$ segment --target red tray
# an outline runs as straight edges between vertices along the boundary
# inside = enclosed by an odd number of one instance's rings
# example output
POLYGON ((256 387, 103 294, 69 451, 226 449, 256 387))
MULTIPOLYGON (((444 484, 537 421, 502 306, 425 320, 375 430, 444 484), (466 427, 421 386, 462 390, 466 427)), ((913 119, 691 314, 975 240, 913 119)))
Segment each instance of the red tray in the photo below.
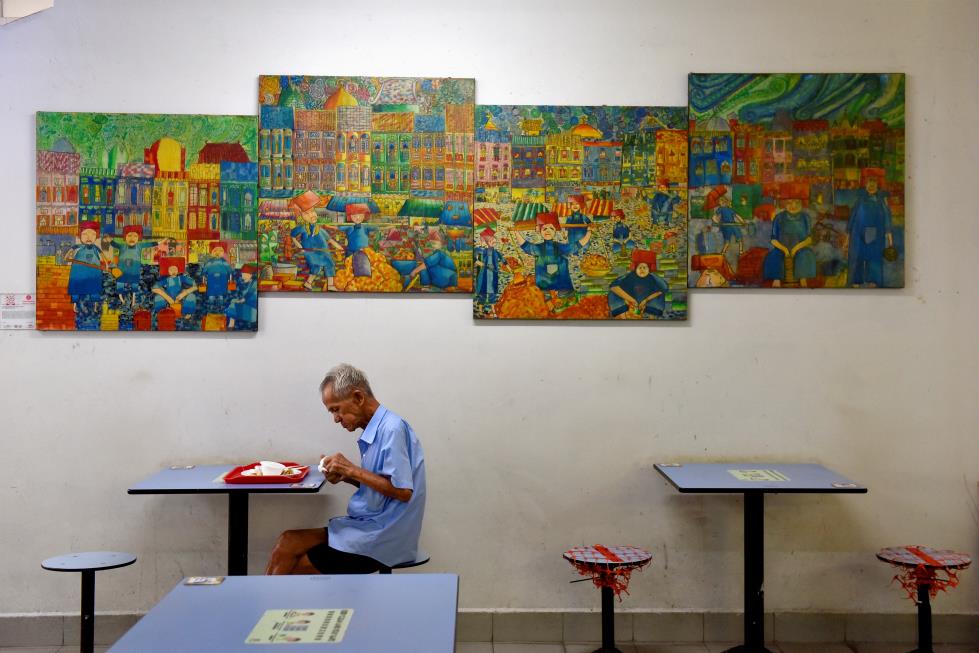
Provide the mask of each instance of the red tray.
POLYGON ((247 465, 237 466, 225 475, 224 482, 230 484, 272 484, 295 483, 304 479, 307 475, 309 471, 309 466, 300 465, 296 462, 280 461, 282 465, 300 469, 299 473, 289 475, 267 476, 257 475, 259 476, 243 475, 243 472, 260 466, 260 462, 255 462, 247 465))

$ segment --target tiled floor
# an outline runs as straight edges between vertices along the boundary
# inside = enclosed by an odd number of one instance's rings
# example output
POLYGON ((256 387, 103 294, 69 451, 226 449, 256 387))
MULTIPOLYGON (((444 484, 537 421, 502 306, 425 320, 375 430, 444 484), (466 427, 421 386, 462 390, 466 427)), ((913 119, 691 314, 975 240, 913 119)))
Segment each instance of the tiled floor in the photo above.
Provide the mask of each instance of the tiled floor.
MULTIPOLYGON (((538 644, 499 643, 457 643, 456 653, 590 653, 599 647, 599 643, 538 644)), ((771 653, 907 653, 914 645, 888 644, 830 644, 808 643, 804 644, 768 644, 771 653)), ((657 644, 621 643, 616 646, 624 653, 719 653, 735 645, 730 643, 684 644, 657 644)), ((0 647, 0 653, 77 653, 78 646, 57 647, 0 647)), ((979 645, 945 645, 935 644, 934 653, 979 653, 979 645)), ((106 653, 108 647, 97 646, 94 653, 106 653)))

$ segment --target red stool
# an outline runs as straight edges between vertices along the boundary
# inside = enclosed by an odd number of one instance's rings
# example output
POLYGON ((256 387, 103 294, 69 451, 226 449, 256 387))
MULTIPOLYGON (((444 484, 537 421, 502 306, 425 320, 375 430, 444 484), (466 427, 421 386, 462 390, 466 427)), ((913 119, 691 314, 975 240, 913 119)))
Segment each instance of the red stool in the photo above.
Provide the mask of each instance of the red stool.
POLYGON ((601 591, 602 619, 602 647, 593 653, 622 653, 615 647, 613 593, 621 599, 621 593, 626 592, 631 573, 644 567, 650 563, 652 557, 649 552, 636 547, 626 546, 618 546, 606 547, 601 545, 573 547, 564 553, 563 557, 575 567, 581 575, 587 576, 601 591))
POLYGON ((932 625, 930 599, 935 597, 939 591, 945 591, 947 587, 954 587, 958 585, 957 571, 967 568, 972 563, 969 555, 946 550, 937 550, 929 547, 908 545, 883 549, 877 553, 877 558, 899 568, 899 573, 894 577, 908 593, 909 597, 918 605, 918 648, 910 653, 933 653, 932 644, 932 625))

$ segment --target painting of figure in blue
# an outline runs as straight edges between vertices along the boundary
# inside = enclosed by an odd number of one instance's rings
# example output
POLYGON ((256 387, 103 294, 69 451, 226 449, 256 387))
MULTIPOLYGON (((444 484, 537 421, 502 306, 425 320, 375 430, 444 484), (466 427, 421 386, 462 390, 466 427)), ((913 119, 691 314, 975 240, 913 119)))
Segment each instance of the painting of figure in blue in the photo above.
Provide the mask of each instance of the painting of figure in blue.
POLYGON ((295 75, 265 75, 259 79, 260 259, 262 273, 258 283, 261 292, 355 292, 468 293, 473 289, 472 246, 474 79, 438 78, 330 77, 295 75))
POLYGON ((238 299, 249 294, 237 287, 243 267, 257 263, 258 172, 257 155, 258 130, 253 116, 56 113, 37 113, 36 201, 38 330, 131 331, 256 331, 257 305, 234 321, 229 317, 240 312, 238 299))
POLYGON ((689 163, 689 283, 691 287, 854 288, 898 288, 904 286, 905 208, 904 204, 905 118, 905 76, 899 73, 856 74, 690 74, 689 81, 690 154, 689 163))
POLYGON ((478 319, 606 320, 685 320, 687 315, 686 231, 687 227, 687 117, 684 107, 570 106, 513 106, 479 105, 476 110, 476 201, 473 215, 474 317, 478 319))

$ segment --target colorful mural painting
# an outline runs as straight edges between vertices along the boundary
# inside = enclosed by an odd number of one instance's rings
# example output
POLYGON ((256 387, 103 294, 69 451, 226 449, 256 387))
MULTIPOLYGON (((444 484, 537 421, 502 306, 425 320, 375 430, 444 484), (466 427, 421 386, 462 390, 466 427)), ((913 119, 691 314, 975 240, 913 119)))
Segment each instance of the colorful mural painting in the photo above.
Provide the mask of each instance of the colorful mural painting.
POLYGON ((257 329, 257 131, 254 116, 163 115, 38 112, 36 121, 37 165, 36 206, 37 290, 37 328, 43 330, 141 331, 253 331, 257 329))
POLYGON ((475 82, 468 79, 277 76, 260 77, 259 171, 260 187, 259 226, 260 289, 264 291, 361 292, 470 292, 472 288, 473 116, 475 82))
POLYGON ((476 200, 474 214, 474 317, 488 319, 622 319, 683 320, 687 315, 686 235, 687 227, 687 115, 684 107, 481 106, 476 107, 476 200))
POLYGON ((689 79, 690 146, 689 175, 690 182, 689 279, 690 287, 904 287, 904 166, 905 152, 904 115, 905 75, 887 74, 690 74, 689 79))

